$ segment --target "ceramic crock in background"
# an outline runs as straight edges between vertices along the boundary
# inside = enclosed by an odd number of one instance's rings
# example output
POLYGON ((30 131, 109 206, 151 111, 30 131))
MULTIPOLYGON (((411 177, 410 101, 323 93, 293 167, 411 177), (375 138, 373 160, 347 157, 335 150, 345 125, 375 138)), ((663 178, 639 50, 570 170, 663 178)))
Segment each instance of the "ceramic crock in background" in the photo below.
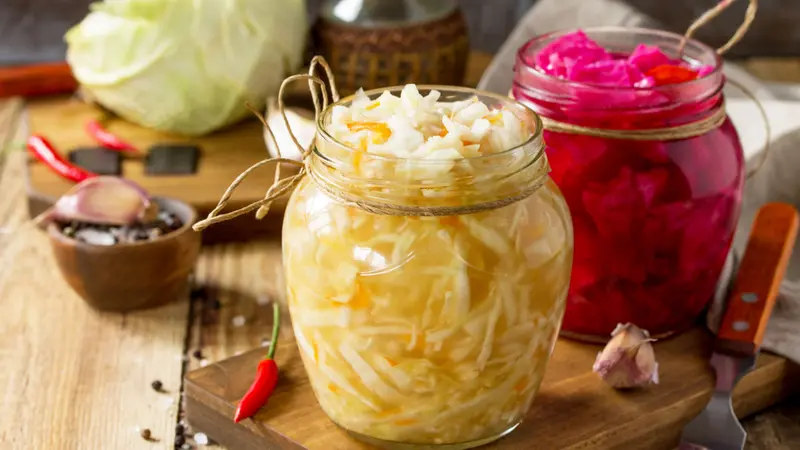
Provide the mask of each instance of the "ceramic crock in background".
POLYGON ((359 88, 369 89, 410 83, 456 85, 463 84, 469 47, 466 23, 457 0, 325 0, 322 4, 319 17, 312 30, 313 45, 316 53, 323 55, 332 67, 339 91, 348 95, 359 88))

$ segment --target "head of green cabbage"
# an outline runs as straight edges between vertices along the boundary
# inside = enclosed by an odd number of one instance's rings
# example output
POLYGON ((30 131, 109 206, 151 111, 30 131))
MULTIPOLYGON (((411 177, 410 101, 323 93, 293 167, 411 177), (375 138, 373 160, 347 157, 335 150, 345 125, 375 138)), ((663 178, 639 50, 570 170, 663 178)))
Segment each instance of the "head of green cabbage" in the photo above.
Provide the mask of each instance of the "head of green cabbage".
POLYGON ((286 75, 300 68, 307 33, 306 0, 107 0, 93 4, 86 18, 66 33, 67 61, 88 97, 127 120, 153 129, 193 136, 203 135, 242 119, 247 113, 246 102, 261 110, 267 97, 275 93, 286 75))

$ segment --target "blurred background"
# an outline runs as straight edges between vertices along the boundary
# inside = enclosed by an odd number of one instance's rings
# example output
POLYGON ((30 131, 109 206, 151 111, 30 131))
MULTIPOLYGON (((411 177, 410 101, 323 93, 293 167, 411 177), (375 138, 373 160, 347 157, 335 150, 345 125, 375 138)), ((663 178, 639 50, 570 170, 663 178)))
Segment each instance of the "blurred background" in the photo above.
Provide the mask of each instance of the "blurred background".
MULTIPOLYGON (((69 27, 79 22, 86 14, 91 0, 0 0, 0 65, 26 64, 31 62, 63 60, 66 48, 63 42, 63 36, 69 27)), ((470 30, 472 47, 487 52, 493 52, 497 50, 518 20, 537 0, 460 0, 470 30)), ((322 0, 307 0, 310 19, 316 18, 322 0)))
MULTIPOLYGON (((66 30, 85 16, 91 0, 1 0, 0 5, 0 65, 26 64, 32 62, 62 60, 65 50, 62 37, 66 30)), ((760 0, 759 17, 745 40, 734 49, 736 55, 770 54, 781 55, 796 54, 800 37, 800 27, 796 27, 796 18, 800 16, 800 2, 784 0, 760 0)), ((459 0, 467 20, 472 49, 491 53, 496 52, 518 21, 537 0, 459 0)), ((714 4, 717 0, 584 0, 585 4, 598 1, 627 3, 647 15, 656 19, 667 29, 683 31, 690 21, 714 4)), ((713 43, 729 36, 740 22, 746 3, 741 0, 716 21, 699 32, 698 38, 713 43)), ((323 0, 307 0, 310 19, 315 19, 323 0)), ((575 11, 577 17, 581 11, 575 11)))

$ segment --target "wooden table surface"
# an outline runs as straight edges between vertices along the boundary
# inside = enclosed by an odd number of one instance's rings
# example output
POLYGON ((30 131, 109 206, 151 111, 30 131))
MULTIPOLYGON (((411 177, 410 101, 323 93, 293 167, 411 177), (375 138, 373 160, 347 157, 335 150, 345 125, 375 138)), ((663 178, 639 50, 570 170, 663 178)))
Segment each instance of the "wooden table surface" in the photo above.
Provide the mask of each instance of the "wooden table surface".
MULTIPOLYGON (((174 449, 175 429, 181 418, 182 377, 186 371, 261 345, 269 333, 270 301, 281 300, 279 248, 278 240, 204 248, 196 272, 197 283, 210 287, 210 300, 184 298, 169 306, 145 312, 124 315, 100 313, 90 310, 67 286, 58 273, 45 235, 27 224, 22 166, 26 155, 16 149, 5 156, 0 177, 0 385, 2 396, 0 415, 0 449, 27 450, 88 449, 174 449), (165 392, 155 392, 150 386, 155 379, 162 382, 165 392), (140 429, 150 429, 154 441, 141 438, 140 429)), ((795 399, 746 421, 750 449, 790 450, 800 448, 800 404, 795 399)), ((23 102, 19 99, 0 100, 0 147, 18 149, 25 136, 23 102)), ((748 62, 746 66, 759 76, 784 81, 800 81, 800 61, 762 60, 748 62)), ((475 84, 490 57, 478 54, 471 60, 470 82, 475 84)))

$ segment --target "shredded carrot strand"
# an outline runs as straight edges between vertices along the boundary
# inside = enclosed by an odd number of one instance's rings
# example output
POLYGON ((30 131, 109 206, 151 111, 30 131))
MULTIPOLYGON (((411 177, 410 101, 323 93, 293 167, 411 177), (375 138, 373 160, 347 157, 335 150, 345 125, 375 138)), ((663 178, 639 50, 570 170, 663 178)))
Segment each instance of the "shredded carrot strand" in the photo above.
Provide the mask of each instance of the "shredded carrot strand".
POLYGON ((502 114, 498 113, 495 113, 487 117, 487 119, 492 125, 496 125, 502 118, 502 114))
POLYGON ((356 280, 356 291, 354 295, 349 304, 353 309, 365 309, 369 307, 371 303, 368 291, 360 282, 359 280, 356 280))
POLYGON ((440 225, 441 224, 445 226, 457 227, 461 227, 461 222, 458 217, 459 216, 443 216, 439 218, 440 225))
POLYGON ((382 418, 397 414, 401 412, 400 408, 394 407, 396 408, 393 408, 387 409, 376 414, 377 417, 382 418))
POLYGON ((417 419, 407 418, 405 419, 399 419, 393 422, 396 424, 399 425, 409 425, 417 423, 418 421, 417 419))
POLYGON ((347 125, 350 131, 355 132, 366 130, 378 134, 383 141, 388 140, 392 133, 388 125, 382 122, 352 122, 347 125))

